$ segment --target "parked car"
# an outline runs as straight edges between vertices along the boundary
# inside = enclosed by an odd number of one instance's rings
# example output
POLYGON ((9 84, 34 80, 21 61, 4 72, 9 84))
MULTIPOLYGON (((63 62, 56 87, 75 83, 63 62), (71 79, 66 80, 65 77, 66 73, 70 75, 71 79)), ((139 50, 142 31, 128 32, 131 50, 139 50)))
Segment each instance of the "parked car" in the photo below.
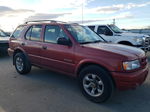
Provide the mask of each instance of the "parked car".
POLYGON ((129 31, 124 31, 118 28, 117 26, 113 25, 89 25, 88 27, 92 30, 94 31, 102 37, 107 41, 113 43, 122 44, 126 45, 133 46, 140 48, 146 51, 150 51, 150 36, 148 35, 141 34, 137 33, 127 32, 129 31))
POLYGON ((9 46, 8 41, 9 43, 9 35, 8 35, 3 31, 0 29, 0 56, 2 52, 3 53, 6 53, 9 46))
POLYGON ((133 33, 138 33, 148 35, 150 36, 150 29, 130 29, 132 30, 128 30, 133 33))
POLYGON ((52 21, 31 21, 19 26, 18 26, 11 36, 9 44, 10 48, 8 49, 9 55, 13 57, 13 63, 18 73, 22 74, 26 74, 30 72, 32 66, 36 66, 40 67, 49 68, 50 70, 58 72, 78 78, 81 89, 84 95, 89 99, 95 102, 103 102, 110 98, 115 88, 119 90, 131 89, 135 88, 140 85, 144 82, 148 74, 148 68, 147 59, 143 50, 128 46, 116 44, 107 43, 95 33, 87 27, 76 24, 71 24, 62 22, 52 21))

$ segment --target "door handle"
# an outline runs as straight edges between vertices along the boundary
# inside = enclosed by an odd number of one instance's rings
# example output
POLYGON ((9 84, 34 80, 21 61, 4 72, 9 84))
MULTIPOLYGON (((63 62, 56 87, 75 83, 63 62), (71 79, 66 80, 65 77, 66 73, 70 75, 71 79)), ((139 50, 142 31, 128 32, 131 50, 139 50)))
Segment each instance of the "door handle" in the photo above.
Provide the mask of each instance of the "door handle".
POLYGON ((46 50, 47 48, 47 46, 42 46, 42 49, 46 50))

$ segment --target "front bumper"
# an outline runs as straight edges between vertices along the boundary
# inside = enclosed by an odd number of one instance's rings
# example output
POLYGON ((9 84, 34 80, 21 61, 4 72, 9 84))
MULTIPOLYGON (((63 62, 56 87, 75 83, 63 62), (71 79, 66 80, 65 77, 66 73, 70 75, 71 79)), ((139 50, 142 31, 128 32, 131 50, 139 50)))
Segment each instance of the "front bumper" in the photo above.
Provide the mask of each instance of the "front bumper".
POLYGON ((150 51, 150 45, 148 46, 142 47, 138 47, 145 51, 150 51))
POLYGON ((148 70, 148 65, 143 69, 141 69, 135 72, 130 73, 126 73, 114 72, 111 73, 114 79, 117 89, 121 90, 134 89, 140 85, 144 82, 148 74, 149 68, 148 70))

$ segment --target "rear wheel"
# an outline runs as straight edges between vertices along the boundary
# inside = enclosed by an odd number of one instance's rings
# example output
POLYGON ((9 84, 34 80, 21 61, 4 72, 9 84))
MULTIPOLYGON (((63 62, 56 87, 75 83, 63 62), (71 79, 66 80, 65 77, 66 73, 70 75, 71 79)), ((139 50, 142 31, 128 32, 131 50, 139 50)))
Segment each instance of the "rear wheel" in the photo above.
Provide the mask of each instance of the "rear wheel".
POLYGON ((29 61, 28 59, 27 61, 27 59, 23 53, 17 53, 14 57, 14 61, 15 67, 18 73, 22 74, 26 74, 30 72, 31 70, 31 65, 29 61))
POLYGON ((111 97, 112 94, 114 89, 114 85, 111 78, 108 74, 107 71, 102 68, 98 66, 92 65, 89 66, 83 69, 80 73, 79 79, 80 81, 80 86, 83 93, 86 97, 94 102, 103 102, 107 100, 111 97))

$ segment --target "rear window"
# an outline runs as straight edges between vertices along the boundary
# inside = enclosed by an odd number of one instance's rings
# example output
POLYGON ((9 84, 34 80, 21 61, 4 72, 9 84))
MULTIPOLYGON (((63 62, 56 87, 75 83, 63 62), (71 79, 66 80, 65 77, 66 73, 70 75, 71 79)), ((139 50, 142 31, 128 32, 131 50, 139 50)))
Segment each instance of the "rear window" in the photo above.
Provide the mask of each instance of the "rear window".
POLYGON ((95 27, 96 26, 88 26, 90 29, 94 31, 95 27))
POLYGON ((0 32, 0 37, 6 37, 7 36, 1 29, 0 32))
POLYGON ((26 26, 21 25, 23 26, 18 26, 14 32, 11 37, 14 38, 18 38, 21 34, 25 27, 26 26))

